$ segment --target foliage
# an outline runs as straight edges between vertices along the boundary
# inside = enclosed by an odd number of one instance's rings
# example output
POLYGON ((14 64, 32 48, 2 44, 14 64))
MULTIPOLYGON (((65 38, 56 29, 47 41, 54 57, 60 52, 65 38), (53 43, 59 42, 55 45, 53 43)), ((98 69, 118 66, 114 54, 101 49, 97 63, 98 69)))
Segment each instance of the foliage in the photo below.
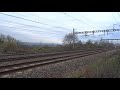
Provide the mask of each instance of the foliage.
POLYGON ((12 37, 8 35, 9 36, 6 36, 2 34, 0 36, 0 48, 1 52, 4 52, 13 51, 17 49, 17 46, 16 39, 15 39, 12 37))
POLYGON ((120 45, 115 45, 112 43, 107 42, 103 41, 95 41, 94 43, 90 40, 88 40, 88 41, 84 43, 80 40, 79 40, 77 35, 73 36, 73 35, 74 34, 70 33, 66 35, 65 36, 63 39, 63 44, 61 45, 56 45, 46 44, 42 44, 42 43, 38 45, 30 45, 15 39, 15 38, 12 37, 8 35, 6 36, 2 34, 0 36, 0 52, 50 52, 59 51, 72 50, 73 44, 73 40, 74 38, 74 42, 75 50, 85 49, 89 49, 104 48, 109 49, 113 48, 118 47, 120 48, 120 45))
POLYGON ((113 54, 110 56, 108 55, 104 57, 102 57, 94 63, 90 65, 88 65, 85 69, 84 67, 84 72, 81 73, 80 77, 93 78, 119 78, 120 76, 120 51, 117 51, 117 52, 113 54))

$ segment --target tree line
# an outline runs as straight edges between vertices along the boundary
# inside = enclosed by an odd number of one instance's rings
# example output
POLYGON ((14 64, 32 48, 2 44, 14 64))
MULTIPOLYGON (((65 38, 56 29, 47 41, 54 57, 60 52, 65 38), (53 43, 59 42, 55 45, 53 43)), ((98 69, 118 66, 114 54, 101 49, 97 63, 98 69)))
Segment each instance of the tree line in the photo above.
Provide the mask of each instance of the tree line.
POLYGON ((28 50, 28 47, 27 46, 22 43, 24 42, 22 42, 18 40, 17 40, 11 36, 10 35, 6 35, 0 34, 0 53, 14 52, 18 52, 28 50))
POLYGON ((79 40, 77 35, 73 35, 73 33, 69 33, 68 35, 67 33, 63 39, 63 46, 68 49, 72 49, 73 47, 73 39, 74 41, 74 49, 87 49, 92 48, 93 49, 98 48, 102 48, 111 49, 116 47, 116 45, 107 41, 104 41, 100 40, 92 42, 94 41, 90 40, 86 41, 88 42, 83 42, 80 40, 79 40))
MULTIPOLYGON (((83 42, 80 40, 79 40, 77 35, 74 35, 71 33, 68 34, 67 33, 63 39, 63 43, 62 45, 58 45, 54 46, 54 44, 51 48, 51 44, 49 47, 49 43, 46 47, 46 45, 38 46, 40 45, 36 46, 33 46, 35 45, 31 46, 27 45, 20 41, 15 39, 16 38, 10 37, 12 36, 0 34, 0 53, 3 52, 3 53, 12 52, 23 52, 38 51, 51 51, 49 52, 57 51, 72 50, 73 50, 73 38, 74 40, 75 50, 84 49, 91 49, 102 48, 111 49, 116 47, 116 45, 112 43, 110 43, 106 41, 99 41, 101 40, 97 41, 94 42, 90 40, 86 41, 88 42, 83 42)), ((120 45, 117 45, 117 47, 120 47, 120 45)))
POLYGON ((17 47, 16 39, 8 35, 6 36, 2 34, 0 36, 0 50, 1 52, 14 51, 17 47))

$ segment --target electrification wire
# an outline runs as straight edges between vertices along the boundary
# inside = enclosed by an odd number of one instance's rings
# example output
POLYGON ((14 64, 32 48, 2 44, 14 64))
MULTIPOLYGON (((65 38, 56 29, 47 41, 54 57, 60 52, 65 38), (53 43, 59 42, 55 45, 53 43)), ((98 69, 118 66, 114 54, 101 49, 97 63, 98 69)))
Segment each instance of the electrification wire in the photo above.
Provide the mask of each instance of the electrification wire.
POLYGON ((120 18, 120 15, 117 11, 117 13, 120 18))
POLYGON ((120 15, 117 11, 117 13, 120 18, 120 15))
MULTIPOLYGON (((12 17, 24 20, 32 22, 41 24, 54 27, 55 28, 59 28, 61 27, 50 25, 51 24, 47 24, 36 21, 24 18, 12 15, 7 14, 0 12, 0 14, 1 14, 12 17)), ((64 28, 63 26, 62 28, 64 28)), ((67 28, 66 27, 66 29, 67 29, 67 28)), ((70 29, 69 28, 69 30, 70 30, 70 29)))
POLYGON ((113 12, 112 15, 117 24, 118 24, 118 23, 114 15, 113 16, 113 12))
POLYGON ((46 20, 53 22, 57 22, 46 18, 45 18, 35 15, 29 13, 25 13, 25 14, 33 16, 39 18, 46 20))
MULTIPOLYGON (((35 15, 28 13, 30 14, 26 13, 25 14, 33 16, 39 18, 50 21, 56 23, 58 23, 57 21, 52 20, 48 19, 35 15)), ((65 25, 67 24, 63 24, 59 23, 59 24, 61 25, 65 25)), ((23 15, 22 16, 24 15, 16 13, 19 15, 23 15)), ((63 26, 62 27, 63 29, 63 26)), ((58 28, 58 27, 57 26, 57 28, 58 28)), ((65 27, 64 26, 64 28, 65 28, 65 27)))
MULTIPOLYGON (((26 13, 26 14, 36 17, 44 19, 46 19, 35 15, 33 15, 26 13)), ((50 21, 52 20, 47 19, 50 21)), ((18 15, 23 15, 21 14, 20 14, 18 15)), ((85 17, 85 19, 86 19, 86 18, 85 17)))
MULTIPOLYGON (((99 27, 97 26, 99 25, 95 24, 96 27, 99 27)), ((71 17, 75 19, 77 19, 73 17, 69 15, 71 17)), ((88 19, 82 16, 84 18, 87 20, 88 20, 88 19)), ((86 23, 84 24, 86 24, 90 26, 92 25, 90 25, 86 23)), ((79 20, 81 22, 78 18, 77 20, 79 20)), ((66 14, 65 12, 64 14, 66 14)), ((68 14, 67 13, 67 15, 68 15, 68 14)), ((92 26, 92 27, 93 27, 94 26, 92 26)))
MULTIPOLYGON (((25 31, 23 30, 30 31, 34 32, 39 33, 37 32, 42 33, 40 32, 45 33, 47 32, 43 31, 37 31, 33 29, 27 29, 14 27, 13 26, 11 27, 12 26, 0 25, 1 26, 12 28, 20 31, 25 31), (21 30, 19 30, 19 29, 20 29, 21 30)), ((48 32, 52 34, 57 34, 58 32, 57 33, 53 32, 48 32)))
POLYGON ((80 22, 90 26, 94 28, 94 27, 78 19, 66 13, 63 13, 66 15, 80 22))
POLYGON ((25 26, 36 28, 38 28, 47 30, 51 30, 53 29, 48 29, 41 27, 31 25, 25 24, 20 23, 11 21, 9 20, 3 20, 1 21, 5 21, 9 23, 12 23, 25 26))
MULTIPOLYGON (((79 16, 81 17, 87 20, 87 21, 91 21, 91 20, 83 16, 79 16)), ((96 27, 100 28, 96 23, 95 25, 96 27)), ((91 24, 93 25, 95 24, 91 24)))

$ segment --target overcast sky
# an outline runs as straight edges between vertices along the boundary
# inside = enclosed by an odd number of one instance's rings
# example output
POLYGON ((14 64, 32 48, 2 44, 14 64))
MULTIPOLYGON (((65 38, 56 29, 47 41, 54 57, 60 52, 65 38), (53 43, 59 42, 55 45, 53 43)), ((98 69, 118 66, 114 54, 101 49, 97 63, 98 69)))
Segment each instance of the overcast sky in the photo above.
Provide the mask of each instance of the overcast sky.
MULTIPOLYGON (((120 20, 120 12, 0 12, 0 33, 13 36, 15 38, 24 42, 39 42, 58 43, 62 43, 62 40, 66 34, 71 33, 74 27, 76 32, 85 31, 100 30, 109 29, 113 29, 113 25, 113 24, 117 24, 114 27, 115 29, 119 29, 120 28, 119 24, 120 20), (13 16, 10 16, 11 15, 13 16)), ((88 37, 84 37, 83 35, 78 35, 78 37, 82 40, 92 39, 111 38, 120 38, 119 34, 120 32, 111 32, 113 33, 109 33, 109 35, 104 36, 103 33, 98 33, 93 37, 92 35, 88 37)))

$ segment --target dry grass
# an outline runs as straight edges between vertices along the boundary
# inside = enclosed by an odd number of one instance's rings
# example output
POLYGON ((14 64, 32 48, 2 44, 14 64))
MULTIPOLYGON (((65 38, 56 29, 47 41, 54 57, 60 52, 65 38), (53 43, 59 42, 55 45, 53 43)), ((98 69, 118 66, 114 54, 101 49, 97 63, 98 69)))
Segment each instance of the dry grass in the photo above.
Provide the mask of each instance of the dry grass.
POLYGON ((79 76, 81 79, 82 77, 89 78, 119 78, 120 76, 120 52, 118 51, 113 55, 103 57, 98 60, 93 64, 91 64, 82 69, 79 76))

